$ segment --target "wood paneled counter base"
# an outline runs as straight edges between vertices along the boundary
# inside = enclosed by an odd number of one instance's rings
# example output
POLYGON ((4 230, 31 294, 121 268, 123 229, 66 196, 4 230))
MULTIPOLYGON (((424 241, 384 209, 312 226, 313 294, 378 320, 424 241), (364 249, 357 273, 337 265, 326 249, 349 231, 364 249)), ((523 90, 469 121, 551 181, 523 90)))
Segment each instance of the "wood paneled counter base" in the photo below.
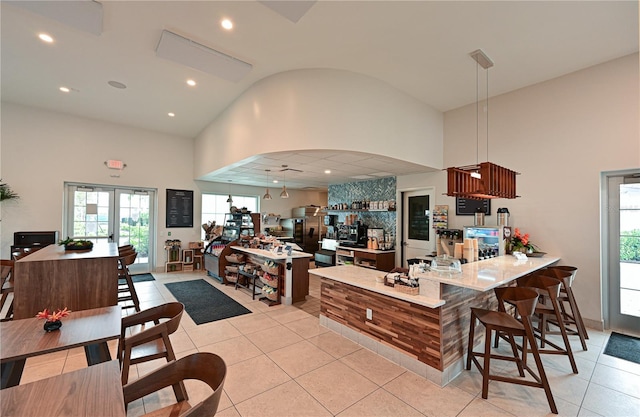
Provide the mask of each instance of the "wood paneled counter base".
POLYGON ((117 305, 118 288, 117 263, 118 252, 117 243, 96 243, 91 251, 65 251, 64 246, 50 245, 15 262, 14 269, 14 319, 32 318, 46 307, 50 310, 66 308, 75 311, 117 305))
MULTIPOLYGON (((320 324, 333 330, 374 351, 392 361, 442 386, 454 379, 464 369, 463 358, 466 351, 471 307, 495 309, 497 304, 492 288, 502 285, 507 285, 515 279, 556 262, 559 258, 549 257, 517 263, 514 257, 509 256, 502 259, 482 261, 464 265, 460 281, 445 277, 425 276, 420 279, 422 294, 413 296, 398 292, 375 281, 375 276, 381 273, 352 266, 343 266, 315 269, 309 272, 321 277, 321 307, 320 324), (495 280, 486 283, 482 290, 472 288, 482 286, 479 282, 488 280, 490 272, 495 274, 495 280), (482 275, 472 277, 473 273, 482 275)), ((480 343, 480 334, 475 342, 480 343)))

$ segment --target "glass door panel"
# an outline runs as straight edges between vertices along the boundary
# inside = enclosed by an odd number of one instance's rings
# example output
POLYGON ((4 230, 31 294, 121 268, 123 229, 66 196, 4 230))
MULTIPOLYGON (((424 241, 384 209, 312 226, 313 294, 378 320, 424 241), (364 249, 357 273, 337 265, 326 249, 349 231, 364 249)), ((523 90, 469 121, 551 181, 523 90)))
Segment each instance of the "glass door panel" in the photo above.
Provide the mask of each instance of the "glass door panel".
POLYGON ((134 264, 129 267, 132 273, 144 272, 150 270, 150 253, 149 249, 150 235, 150 222, 151 208, 149 192, 144 191, 124 190, 117 189, 116 192, 118 203, 118 213, 119 225, 115 236, 119 246, 130 244, 134 246, 138 254, 134 264))
POLYGON ((435 242, 433 229, 431 223, 431 214, 435 200, 433 188, 421 190, 402 192, 402 265, 407 267, 407 260, 429 254, 435 249, 435 242))
POLYGON ((100 190, 90 187, 73 187, 73 202, 72 207, 73 217, 71 223, 71 229, 67 231, 67 236, 73 239, 81 239, 93 241, 95 243, 101 240, 109 240, 111 234, 110 221, 112 211, 113 191, 106 191, 100 190))

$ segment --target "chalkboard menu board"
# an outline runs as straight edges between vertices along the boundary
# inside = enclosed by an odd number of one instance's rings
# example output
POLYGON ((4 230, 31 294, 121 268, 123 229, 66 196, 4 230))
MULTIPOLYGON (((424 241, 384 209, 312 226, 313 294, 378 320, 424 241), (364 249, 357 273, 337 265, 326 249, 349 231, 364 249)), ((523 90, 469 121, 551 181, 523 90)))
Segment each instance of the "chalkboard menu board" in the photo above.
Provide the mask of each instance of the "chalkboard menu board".
POLYGON ((185 227, 183 228, 193 227, 193 191, 187 190, 180 190, 166 189, 166 228, 174 228, 185 227))
POLYGON ((458 197, 456 199, 456 215, 474 215, 478 209, 482 209, 486 215, 490 215, 490 199, 479 200, 473 199, 469 199, 458 197))

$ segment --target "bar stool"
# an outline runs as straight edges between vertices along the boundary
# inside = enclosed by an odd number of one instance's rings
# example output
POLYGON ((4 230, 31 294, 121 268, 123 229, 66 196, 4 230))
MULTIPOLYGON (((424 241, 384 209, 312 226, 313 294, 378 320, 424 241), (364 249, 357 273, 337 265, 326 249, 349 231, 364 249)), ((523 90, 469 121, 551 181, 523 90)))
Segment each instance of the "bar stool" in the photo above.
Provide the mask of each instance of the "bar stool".
POLYGON ((545 275, 551 276, 562 281, 562 285, 559 299, 560 306, 562 310, 564 322, 568 333, 572 335, 579 335, 583 350, 587 350, 587 345, 585 339, 589 339, 588 334, 572 290, 572 285, 576 275, 577 268, 572 266, 555 266, 548 267, 541 272, 545 275), (570 312, 565 308, 565 303, 568 303, 570 312), (574 329, 566 326, 575 326, 574 329))
POLYGON ((466 367, 470 371, 472 360, 483 376, 482 398, 488 399, 488 385, 490 380, 505 382, 544 389, 551 410, 554 414, 558 413, 557 409, 543 365, 539 354, 531 320, 538 301, 538 293, 531 288, 517 287, 503 287, 494 289, 498 302, 498 311, 475 308, 471 308, 471 315, 466 367), (504 360, 515 362, 520 376, 525 377, 524 370, 536 380, 535 381, 490 374, 490 359, 504 360), (491 354, 491 336, 493 331, 505 333, 512 349, 513 357, 495 354, 491 354), (473 348, 476 320, 480 321, 485 326, 485 343, 484 352, 474 352, 473 348), (531 352, 537 368, 537 375, 527 364, 528 344, 531 348, 531 352), (507 312, 505 303, 515 307, 517 313, 522 319, 518 320, 507 312), (522 337, 522 356, 520 356, 515 341, 515 337, 522 337), (483 357, 483 365, 478 361, 477 357, 483 357))
POLYGON ((542 354, 560 354, 568 356, 573 372, 577 375, 578 371, 564 324, 558 299, 561 285, 561 281, 552 277, 541 275, 533 275, 520 278, 516 280, 518 287, 526 287, 534 289, 545 303, 538 302, 533 315, 538 318, 538 328, 535 337, 541 341, 539 352, 542 354), (564 344, 564 348, 546 339, 546 333, 547 319, 549 316, 554 317, 559 328, 564 344), (544 349, 546 343, 554 349, 544 349))
MULTIPOLYGON (((0 279, 1 287, 0 310, 4 309, 5 303, 7 302, 9 295, 13 294, 14 290, 13 279, 13 269, 14 261, 2 259, 0 262, 0 279)), ((12 320, 13 316, 13 298, 11 300, 4 318, 0 320, 1 321, 5 321, 12 320)))
POLYGON ((129 273, 128 266, 134 262, 137 256, 136 252, 123 256, 118 257, 118 303, 124 303, 120 306, 124 309, 134 308, 136 312, 140 312, 140 305, 133 281, 129 273), (132 301, 133 304, 129 304, 128 301, 132 301))

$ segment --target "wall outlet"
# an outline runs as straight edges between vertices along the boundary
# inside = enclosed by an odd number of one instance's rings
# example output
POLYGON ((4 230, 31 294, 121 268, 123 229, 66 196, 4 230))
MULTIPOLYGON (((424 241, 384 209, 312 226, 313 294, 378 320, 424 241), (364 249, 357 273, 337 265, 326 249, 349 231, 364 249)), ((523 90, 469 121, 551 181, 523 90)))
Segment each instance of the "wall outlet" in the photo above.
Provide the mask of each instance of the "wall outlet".
POLYGON ((367 308, 366 311, 366 317, 368 320, 372 320, 372 310, 369 308, 367 308))

